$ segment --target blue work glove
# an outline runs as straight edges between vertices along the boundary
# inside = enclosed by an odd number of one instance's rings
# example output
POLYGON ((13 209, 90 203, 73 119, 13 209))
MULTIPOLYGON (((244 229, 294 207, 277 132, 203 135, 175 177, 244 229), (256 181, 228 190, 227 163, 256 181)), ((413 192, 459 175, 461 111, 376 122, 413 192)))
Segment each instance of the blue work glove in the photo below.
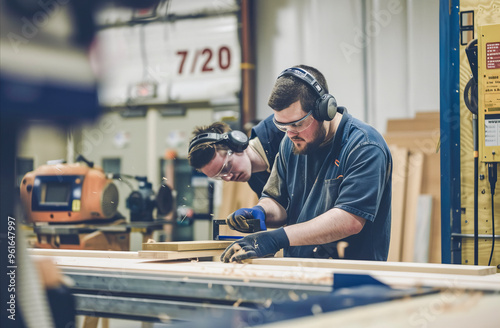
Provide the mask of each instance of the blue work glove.
POLYGON ((251 208, 242 208, 229 215, 226 219, 226 222, 229 227, 234 230, 245 233, 254 232, 246 221, 250 219, 256 219, 260 220, 260 230, 263 231, 267 230, 265 223, 265 212, 262 207, 257 205, 251 208))
POLYGON ((280 228, 275 230, 255 233, 248 235, 241 239, 233 243, 228 247, 226 249, 221 256, 221 261, 226 263, 231 262, 241 262, 247 259, 262 257, 271 256, 281 249, 289 246, 289 240, 283 228, 280 228))

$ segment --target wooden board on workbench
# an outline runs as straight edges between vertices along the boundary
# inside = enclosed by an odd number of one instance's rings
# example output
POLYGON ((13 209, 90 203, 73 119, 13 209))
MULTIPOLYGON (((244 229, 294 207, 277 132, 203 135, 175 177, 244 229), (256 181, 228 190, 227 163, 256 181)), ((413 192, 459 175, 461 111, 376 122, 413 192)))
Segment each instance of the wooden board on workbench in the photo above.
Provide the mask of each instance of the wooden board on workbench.
POLYGON ((81 257, 102 258, 109 258, 118 259, 116 258, 125 259, 138 259, 138 253, 129 251, 110 251, 88 250, 78 250, 56 249, 49 249, 29 248, 27 250, 29 255, 54 256, 81 257))
POLYGON ((185 251, 178 252, 176 251, 138 251, 139 258, 165 260, 190 259, 194 258, 211 257, 220 257, 220 256, 224 250, 222 249, 217 249, 213 250, 207 250, 185 251))
MULTIPOLYGON (((102 251, 102 255, 95 254, 95 257, 79 256, 84 251, 77 251, 71 256, 59 256, 70 251, 52 250, 43 250, 45 255, 29 254, 37 258, 51 256, 54 262, 62 269, 80 268, 105 271, 110 269, 122 272, 137 272, 180 276, 203 276, 207 277, 218 276, 222 279, 228 278, 235 279, 240 279, 245 282, 252 280, 258 280, 306 283, 326 285, 331 287, 334 273, 352 273, 367 274, 394 288, 412 288, 420 286, 436 287, 446 289, 453 288, 500 291, 500 274, 480 275, 459 275, 439 274, 404 271, 372 270, 358 270, 338 268, 322 268, 317 265, 300 266, 290 265, 258 265, 204 261, 195 262, 189 260, 167 261, 136 258, 118 258, 109 257, 109 253, 119 253, 102 251)), ((411 263, 402 263, 407 266, 411 263)))
POLYGON ((496 268, 492 266, 453 265, 449 264, 418 263, 398 262, 369 261, 351 260, 314 259, 300 258, 302 259, 290 258, 262 258, 250 260, 250 264, 269 265, 277 265, 292 266, 307 267, 330 268, 360 270, 389 271, 428 273, 466 275, 490 275, 496 273, 496 268))
POLYGON ((152 251, 183 251, 206 250, 223 250, 227 248, 233 241, 207 240, 208 241, 189 241, 167 242, 143 243, 142 248, 143 250, 152 251))

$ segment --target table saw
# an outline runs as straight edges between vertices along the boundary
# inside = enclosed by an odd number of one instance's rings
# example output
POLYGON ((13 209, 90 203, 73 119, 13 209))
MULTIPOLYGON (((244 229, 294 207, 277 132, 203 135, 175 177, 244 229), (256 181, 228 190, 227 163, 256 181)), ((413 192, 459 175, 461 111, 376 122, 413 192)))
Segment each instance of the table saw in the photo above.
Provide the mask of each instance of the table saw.
MULTIPOLYGON (((361 261, 277 258, 257 259, 248 264, 222 263, 211 257, 204 261, 191 259, 171 260, 153 260, 140 257, 140 252, 122 252, 28 249, 32 257, 50 256, 64 274, 74 282, 71 288, 76 300, 77 313, 85 316, 116 318, 168 323, 185 327, 236 327, 235 322, 250 326, 279 324, 285 320, 315 320, 327 314, 331 317, 328 322, 335 322, 337 317, 343 318, 348 311, 354 311, 363 305, 363 312, 374 306, 382 307, 381 314, 385 311, 383 306, 405 306, 414 311, 405 316, 386 316, 384 326, 398 326, 411 324, 411 320, 431 320, 419 316, 422 299, 434 300, 429 310, 433 317, 443 319, 441 315, 449 315, 450 311, 459 315, 470 314, 469 319, 489 325, 499 323, 500 313, 496 309, 500 303, 500 276, 494 267, 479 267, 454 265, 361 261)), ((353 315, 350 322, 361 320, 363 316, 353 315)))

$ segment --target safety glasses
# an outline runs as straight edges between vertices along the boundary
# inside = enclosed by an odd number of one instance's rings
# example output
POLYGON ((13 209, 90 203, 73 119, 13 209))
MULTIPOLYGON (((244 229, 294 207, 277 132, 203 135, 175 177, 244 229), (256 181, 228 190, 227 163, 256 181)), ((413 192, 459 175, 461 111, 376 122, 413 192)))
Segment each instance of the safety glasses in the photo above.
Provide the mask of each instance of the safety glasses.
POLYGON ((225 155, 225 158, 224 163, 219 172, 211 178, 214 179, 221 180, 231 174, 232 167, 232 163, 233 153, 231 150, 228 150, 225 155))
POLYGON ((273 117, 273 122, 278 129, 284 132, 300 133, 301 132, 308 128, 312 123, 314 121, 314 117, 311 116, 312 112, 311 110, 309 113, 299 120, 287 123, 283 123, 276 121, 275 117, 273 117))

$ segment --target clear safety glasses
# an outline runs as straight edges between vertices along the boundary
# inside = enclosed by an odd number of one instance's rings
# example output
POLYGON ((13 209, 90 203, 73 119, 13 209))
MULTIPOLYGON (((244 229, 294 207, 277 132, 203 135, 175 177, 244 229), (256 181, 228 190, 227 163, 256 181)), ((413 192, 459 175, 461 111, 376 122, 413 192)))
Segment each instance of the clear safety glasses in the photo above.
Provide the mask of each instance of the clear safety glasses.
POLYGON ((277 128, 282 131, 285 132, 299 133, 303 131, 309 127, 312 123, 314 121, 314 117, 311 116, 312 112, 311 110, 309 113, 299 120, 287 123, 283 123, 276 121, 275 117, 273 117, 273 121, 277 128))
POLYGON ((225 155, 225 158, 224 163, 219 172, 211 178, 221 180, 231 174, 233 158, 233 152, 230 150, 228 150, 225 155))

